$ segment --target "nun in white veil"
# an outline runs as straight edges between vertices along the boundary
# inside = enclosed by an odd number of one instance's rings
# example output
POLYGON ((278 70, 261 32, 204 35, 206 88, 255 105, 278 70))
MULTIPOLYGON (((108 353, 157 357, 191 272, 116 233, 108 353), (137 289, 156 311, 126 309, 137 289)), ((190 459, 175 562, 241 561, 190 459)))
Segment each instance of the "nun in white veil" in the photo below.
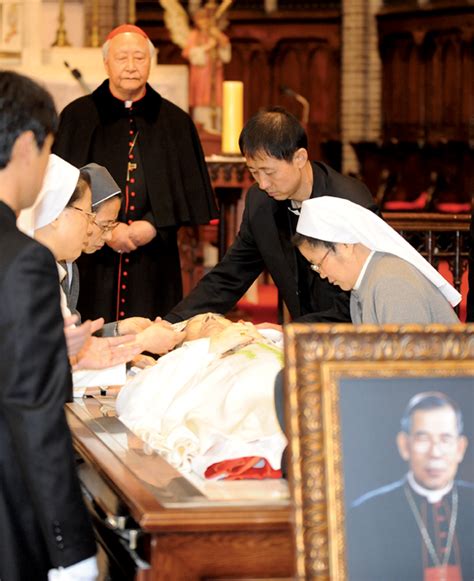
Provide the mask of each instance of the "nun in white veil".
POLYGON ((461 301, 461 295, 400 235, 382 219, 366 208, 342 198, 325 196, 303 201, 294 242, 302 254, 311 264, 312 270, 344 290, 351 291, 350 310, 353 323, 395 324, 413 323, 424 324, 435 323, 452 324, 460 322, 453 309, 461 301))
MULTIPOLYGON (((50 250, 56 259, 60 283, 67 277, 67 271, 60 263, 76 261, 86 244, 89 229, 95 216, 91 211, 91 197, 90 180, 75 167, 56 155, 51 154, 42 188, 34 205, 30 208, 21 212, 17 222, 19 228, 29 235, 35 238, 50 250)), ((61 289, 61 307, 64 317, 70 316, 71 312, 67 305, 67 300, 63 289, 61 289)))
MULTIPOLYGON (((92 223, 96 216, 91 210, 91 193, 89 177, 58 156, 51 154, 42 188, 34 206, 21 212, 17 222, 19 229, 36 239, 50 250, 56 259, 60 284, 68 273, 60 262, 73 262, 78 258, 86 245, 92 223)), ((64 291, 60 285, 61 308, 65 322, 65 333, 71 362, 76 369, 92 368, 101 369, 131 360, 141 349, 141 345, 123 345, 135 338, 130 336, 112 339, 100 339, 90 335, 103 326, 103 319, 89 321, 78 327, 74 326, 78 319, 72 318, 64 291)))

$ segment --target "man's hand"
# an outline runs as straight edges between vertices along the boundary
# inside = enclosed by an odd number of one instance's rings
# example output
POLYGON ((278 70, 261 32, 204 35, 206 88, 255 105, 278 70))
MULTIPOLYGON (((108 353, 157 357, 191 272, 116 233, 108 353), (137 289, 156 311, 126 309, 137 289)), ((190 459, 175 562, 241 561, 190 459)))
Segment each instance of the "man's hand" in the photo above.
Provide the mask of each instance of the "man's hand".
POLYGON ((156 228, 149 222, 145 220, 139 220, 134 222, 128 226, 130 239, 137 247, 145 245, 155 238, 157 234, 156 228))
POLYGON ((127 335, 122 337, 104 338, 90 337, 77 356, 77 360, 73 366, 73 370, 88 369, 102 369, 130 361, 143 350, 143 346, 135 341, 136 335, 127 335))
POLYGON ((64 330, 68 354, 69 357, 74 357, 79 353, 92 334, 102 327, 104 323, 104 319, 102 318, 92 321, 88 320, 79 326, 75 326, 78 319, 78 315, 72 315, 64 319, 64 330))
POLYGON ((129 318, 119 321, 117 329, 119 335, 124 335, 131 334, 135 335, 148 327, 153 324, 151 320, 146 318, 140 317, 129 317, 129 318))
POLYGON ((112 239, 106 242, 108 246, 117 252, 122 253, 128 253, 132 251, 136 250, 138 245, 135 244, 130 237, 130 226, 121 222, 119 225, 112 230, 112 239))
POLYGON ((142 346, 144 351, 148 351, 152 353, 161 355, 168 352, 185 339, 185 332, 177 332, 170 328, 168 323, 164 321, 160 321, 155 323, 137 335, 136 334, 137 340, 142 346))

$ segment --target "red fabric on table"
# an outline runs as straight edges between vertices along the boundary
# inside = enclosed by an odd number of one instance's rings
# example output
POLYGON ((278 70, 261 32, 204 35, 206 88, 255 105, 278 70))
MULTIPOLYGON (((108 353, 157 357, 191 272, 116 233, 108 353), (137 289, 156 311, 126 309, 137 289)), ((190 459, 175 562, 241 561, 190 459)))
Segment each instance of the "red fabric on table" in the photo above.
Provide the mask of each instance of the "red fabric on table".
POLYGON ((221 480, 261 479, 270 478, 282 478, 281 470, 274 470, 265 458, 254 456, 256 457, 244 457, 226 460, 212 464, 206 470, 204 476, 207 478, 215 478, 219 476, 224 476, 221 480), (258 467, 255 465, 263 462, 263 465, 258 467))

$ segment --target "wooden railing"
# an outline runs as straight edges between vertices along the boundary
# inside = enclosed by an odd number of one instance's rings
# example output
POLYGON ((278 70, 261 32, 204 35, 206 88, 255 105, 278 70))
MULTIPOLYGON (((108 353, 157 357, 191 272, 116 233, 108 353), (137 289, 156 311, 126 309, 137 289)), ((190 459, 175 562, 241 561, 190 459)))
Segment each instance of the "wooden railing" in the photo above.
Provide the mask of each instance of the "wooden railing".
MULTIPOLYGON (((203 240, 211 240, 218 245, 220 259, 232 243, 239 228, 246 192, 252 182, 243 160, 215 161, 208 160, 208 167, 213 185, 215 189, 221 210, 221 217, 218 225, 196 229, 187 232, 189 237, 186 242, 182 239, 184 254, 189 251, 185 258, 182 254, 183 270, 185 281, 185 295, 193 288, 202 274, 202 253, 199 248, 203 240)), ((384 212, 383 216, 386 221, 412 244, 434 267, 438 268, 440 262, 446 261, 453 276, 453 285, 460 291, 462 277, 467 268, 470 243, 470 214, 453 214, 412 212, 384 212)))
POLYGON ((388 223, 401 234, 437 269, 440 261, 446 261, 453 276, 453 284, 457 290, 460 290, 462 277, 467 267, 470 242, 470 214, 459 214, 386 212, 382 215, 388 223))

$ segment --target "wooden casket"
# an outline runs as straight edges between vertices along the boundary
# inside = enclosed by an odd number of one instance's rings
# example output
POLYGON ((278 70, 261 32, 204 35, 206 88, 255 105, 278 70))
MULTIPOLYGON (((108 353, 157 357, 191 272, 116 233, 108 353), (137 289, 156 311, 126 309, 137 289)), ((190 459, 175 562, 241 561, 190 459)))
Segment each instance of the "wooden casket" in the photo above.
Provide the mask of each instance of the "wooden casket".
POLYGON ((91 514, 100 550, 104 579, 134 579, 138 581, 164 580, 237 579, 287 579, 292 577, 294 552, 290 521, 291 510, 286 481, 280 480, 223 482, 205 481, 195 475, 184 475, 172 467, 163 457, 151 450, 115 417, 115 401, 113 397, 97 396, 76 400, 65 407, 76 450, 81 459, 78 470, 86 501, 91 514))

